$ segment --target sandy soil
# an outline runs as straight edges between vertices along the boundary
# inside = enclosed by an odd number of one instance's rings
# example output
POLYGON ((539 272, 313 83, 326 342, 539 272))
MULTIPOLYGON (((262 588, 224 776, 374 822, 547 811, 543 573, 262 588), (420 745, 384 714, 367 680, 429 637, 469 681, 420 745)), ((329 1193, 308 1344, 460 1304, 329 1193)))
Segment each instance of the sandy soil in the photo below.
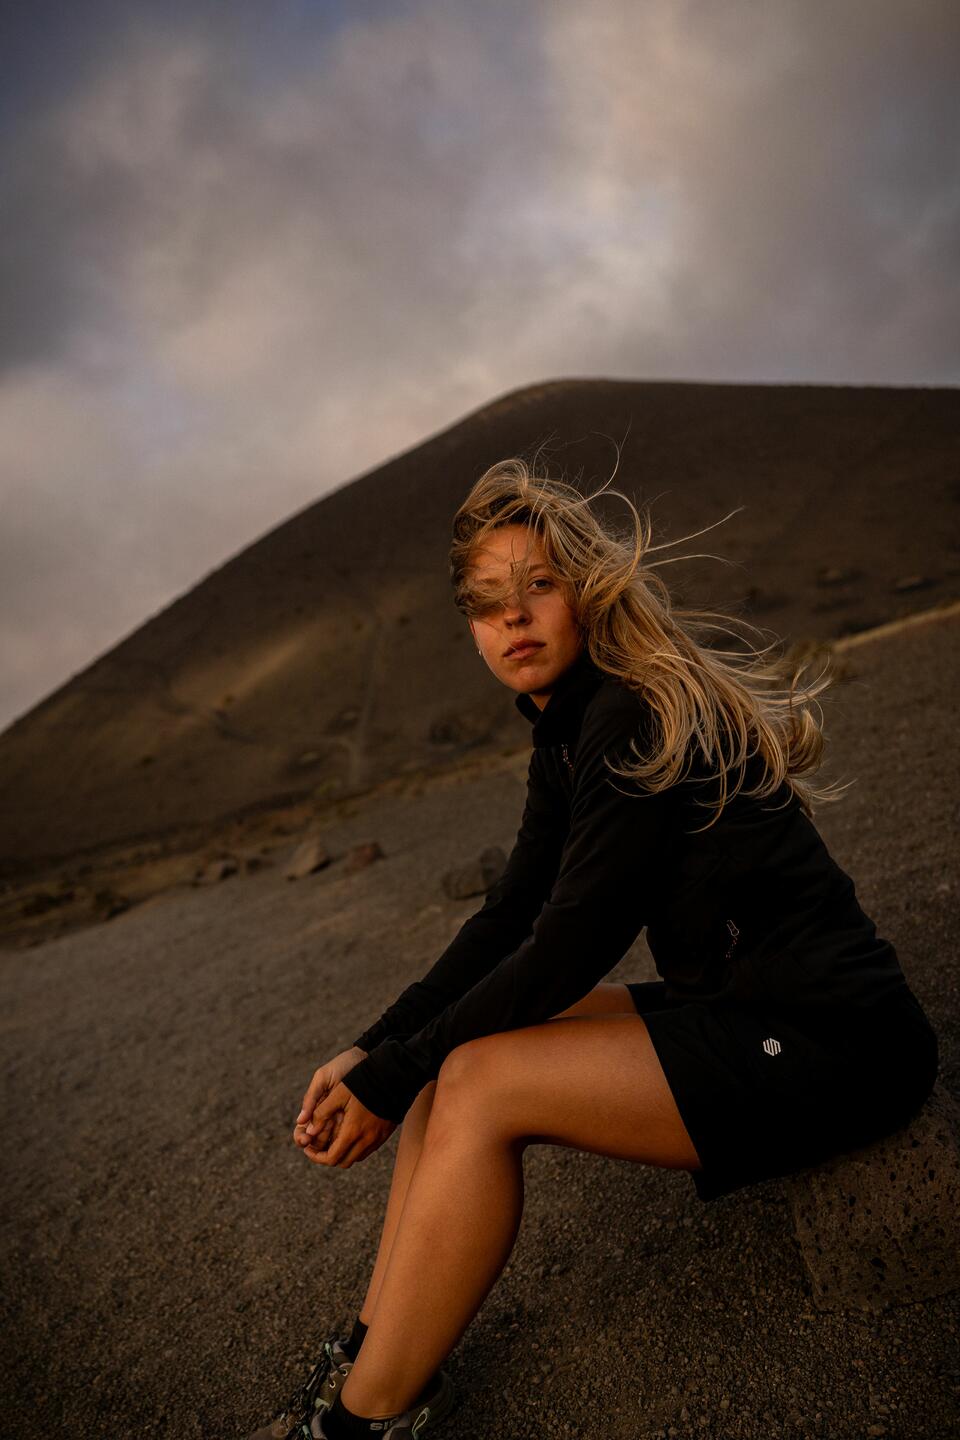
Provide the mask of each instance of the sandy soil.
MULTIPOLYGON (((205 888, 182 883, 104 922, 25 950, 0 952, 6 1119, 3 1218, 3 1433, 16 1437, 243 1436, 284 1397, 325 1335, 353 1320, 372 1264, 398 1134, 364 1163, 342 1173, 308 1165, 289 1139, 294 1110, 313 1067, 346 1044, 433 959, 478 901, 447 901, 440 875, 491 844, 510 845, 519 815, 526 758, 494 756, 470 773, 387 791, 340 809, 323 833, 335 861, 312 878, 288 883, 282 865, 298 836, 254 837, 265 864, 205 888), (341 861, 351 845, 377 839, 386 857, 352 876, 341 861)), ((637 1440, 641 1437, 946 1437, 960 1435, 959 1293, 874 1316, 816 1311, 778 1181, 702 1205, 688 1176, 541 1145, 527 1152, 525 1221, 510 1263, 449 1361, 462 1400, 440 1435, 637 1440)), ((857 645, 828 712, 829 776, 860 777, 841 804, 821 809, 817 823, 880 931, 896 943, 905 972, 941 1036, 941 1081, 960 1094, 957 977, 956 655, 960 622, 954 616, 857 645)), ((651 978, 653 966, 641 941, 611 978, 651 978)))

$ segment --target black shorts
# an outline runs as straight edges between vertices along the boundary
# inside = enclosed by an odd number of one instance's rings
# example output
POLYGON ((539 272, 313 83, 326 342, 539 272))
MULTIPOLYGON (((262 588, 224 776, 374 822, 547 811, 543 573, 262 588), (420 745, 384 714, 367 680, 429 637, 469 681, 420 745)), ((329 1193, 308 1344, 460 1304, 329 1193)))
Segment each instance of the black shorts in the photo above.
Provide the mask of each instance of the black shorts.
POLYGON ((938 1074, 938 1037, 908 985, 870 1007, 827 1010, 821 1014, 734 1002, 667 1002, 663 981, 627 983, 632 1000, 644 1020, 682 1118, 703 1165, 690 1173, 700 1200, 709 1201, 759 1181, 790 1174, 869 1143, 904 1126, 928 1098, 938 1074))

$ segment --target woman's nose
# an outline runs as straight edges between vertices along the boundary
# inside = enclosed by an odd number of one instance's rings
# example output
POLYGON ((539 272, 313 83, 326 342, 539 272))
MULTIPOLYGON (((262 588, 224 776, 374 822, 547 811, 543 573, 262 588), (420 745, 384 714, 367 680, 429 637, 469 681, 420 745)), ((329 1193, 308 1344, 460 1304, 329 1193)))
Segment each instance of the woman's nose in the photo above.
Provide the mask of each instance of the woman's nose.
POLYGON ((520 593, 515 591, 514 593, 506 598, 503 609, 504 617, 508 619, 521 617, 526 615, 527 611, 522 597, 520 593))
POLYGON ((528 618, 528 612, 520 600, 512 600, 505 603, 503 615, 506 623, 519 623, 528 618))

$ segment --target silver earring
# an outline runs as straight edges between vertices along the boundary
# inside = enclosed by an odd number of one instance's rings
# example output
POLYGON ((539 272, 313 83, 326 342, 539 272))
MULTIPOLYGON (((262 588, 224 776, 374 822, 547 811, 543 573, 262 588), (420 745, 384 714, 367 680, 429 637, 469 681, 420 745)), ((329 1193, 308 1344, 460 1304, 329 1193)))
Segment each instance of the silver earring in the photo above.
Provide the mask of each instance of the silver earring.
POLYGON ((479 647, 477 650, 477 654, 482 657, 483 652, 479 647))

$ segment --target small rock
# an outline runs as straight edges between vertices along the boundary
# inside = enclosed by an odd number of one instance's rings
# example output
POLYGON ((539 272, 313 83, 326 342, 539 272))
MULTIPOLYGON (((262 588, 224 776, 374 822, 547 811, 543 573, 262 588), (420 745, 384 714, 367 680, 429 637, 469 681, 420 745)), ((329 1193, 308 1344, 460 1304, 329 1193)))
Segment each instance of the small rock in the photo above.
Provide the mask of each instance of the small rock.
POLYGON ((98 918, 102 920, 107 920, 129 909, 131 903, 127 897, 106 889, 97 892, 94 896, 93 904, 98 918))
POLYGON ((477 861, 469 865, 446 872, 442 878, 442 886, 445 893, 451 899, 464 899, 485 894, 502 875, 508 859, 501 847, 489 847, 482 852, 477 861))
POLYGON ((859 578, 860 572, 855 569, 847 567, 822 567, 817 572, 816 581, 817 585, 823 587, 847 583, 859 578))
POLYGON ((21 915, 33 917, 41 915, 54 908, 68 904, 74 899, 74 891, 67 889, 60 892, 38 891, 21 902, 19 909, 21 915))
POLYGON ((347 706, 339 711, 330 721, 326 727, 328 732, 334 734, 349 730, 356 726, 360 713, 358 708, 354 706, 347 706))
POLYGON ((347 873, 354 873, 365 868, 378 859, 385 858, 382 850, 377 841, 371 841, 355 846, 347 855, 344 867, 347 873))
POLYGON ((428 737, 430 744, 441 746, 470 746, 475 745, 486 737, 489 728, 481 718, 471 713, 454 713, 450 712, 437 717, 430 726, 428 737))
POLYGON ((872 1424, 867 1427, 865 1432, 868 1437, 881 1437, 887 1435, 888 1432, 885 1426, 878 1424, 872 1424))
POLYGON ((913 575, 899 578, 894 583, 893 589, 897 592, 906 592, 928 587, 934 583, 930 578, 920 575, 913 575))
POLYGON ((324 868, 330 864, 331 858, 319 837, 313 836, 305 840, 294 852, 284 873, 287 880, 297 880, 324 868))
POLYGON ((238 861, 233 855, 226 855, 211 860, 200 870, 196 874, 192 883, 196 886, 216 884, 238 872, 238 861))

